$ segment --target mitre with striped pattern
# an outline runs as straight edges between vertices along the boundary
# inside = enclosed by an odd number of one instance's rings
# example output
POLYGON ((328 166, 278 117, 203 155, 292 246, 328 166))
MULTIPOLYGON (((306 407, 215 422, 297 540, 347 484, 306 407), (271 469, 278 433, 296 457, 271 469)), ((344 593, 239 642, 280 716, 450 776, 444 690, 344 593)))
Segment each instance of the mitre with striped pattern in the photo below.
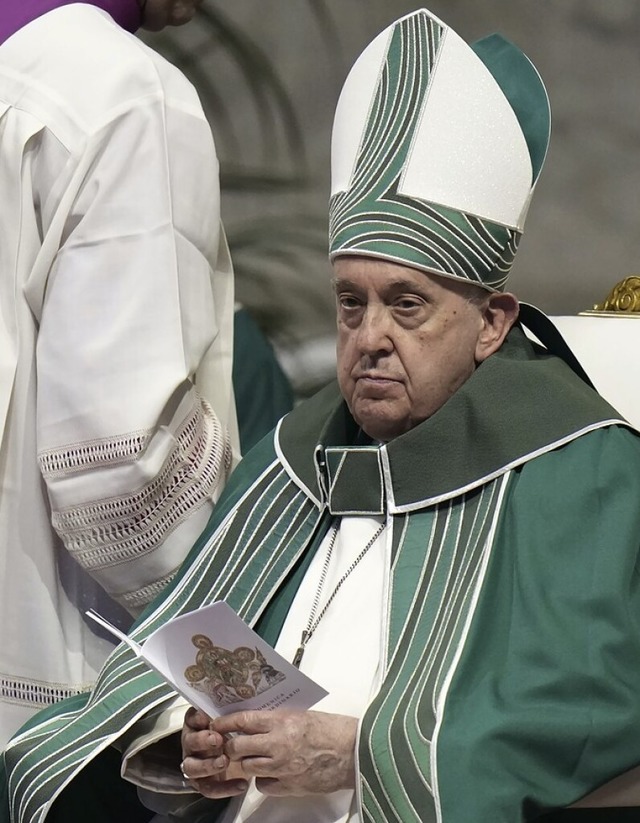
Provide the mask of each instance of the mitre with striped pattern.
POLYGON ((347 78, 337 106, 332 137, 332 183, 330 207, 330 259, 349 254, 379 257, 448 277, 470 281, 491 290, 503 290, 521 235, 532 194, 546 154, 550 131, 549 97, 534 66, 518 48, 497 34, 468 46, 453 30, 423 8, 398 20, 374 39, 357 60, 347 78))

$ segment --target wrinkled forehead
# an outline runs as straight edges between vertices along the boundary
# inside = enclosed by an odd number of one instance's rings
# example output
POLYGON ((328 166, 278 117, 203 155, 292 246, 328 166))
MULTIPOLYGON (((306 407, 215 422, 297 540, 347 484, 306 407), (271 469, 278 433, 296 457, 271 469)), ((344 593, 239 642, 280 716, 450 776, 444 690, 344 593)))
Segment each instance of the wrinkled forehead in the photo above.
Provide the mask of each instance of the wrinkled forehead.
POLYGON ((415 289, 428 292, 429 290, 446 291, 468 300, 480 301, 493 291, 478 284, 397 262, 373 255, 350 255, 335 256, 332 262, 331 286, 335 292, 351 287, 366 290, 372 288, 381 292, 391 293, 415 289))

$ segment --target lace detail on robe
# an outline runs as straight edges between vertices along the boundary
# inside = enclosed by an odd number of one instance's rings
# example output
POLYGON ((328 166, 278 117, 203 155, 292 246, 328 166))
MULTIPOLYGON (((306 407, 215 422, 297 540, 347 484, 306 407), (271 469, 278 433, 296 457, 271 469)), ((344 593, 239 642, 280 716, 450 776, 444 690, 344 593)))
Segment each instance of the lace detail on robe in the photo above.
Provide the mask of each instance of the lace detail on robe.
MULTIPOLYGON (((174 445, 154 479, 132 492, 52 512, 52 522, 66 548, 79 564, 109 589, 109 584, 104 582, 102 574, 116 566, 138 560, 154 552, 174 529, 214 496, 217 489, 223 486, 231 467, 232 452, 228 434, 207 402, 199 398, 176 431, 174 445)), ((38 456, 44 475, 66 475, 133 462, 144 454, 144 448, 151 438, 151 432, 138 432, 127 435, 48 451, 38 456)), ((151 600, 174 575, 163 573, 133 591, 112 595, 130 610, 139 608, 151 600)))
POLYGON ((83 470, 124 464, 134 462, 145 449, 151 437, 151 431, 140 431, 118 437, 100 439, 76 445, 63 449, 56 449, 40 452, 38 458, 41 471, 45 478, 57 476, 83 470))
POLYGON ((119 596, 119 600, 124 607, 131 613, 137 613, 145 606, 154 599, 171 580, 178 569, 174 569, 170 574, 148 585, 134 591, 125 593, 119 596))
POLYGON ((72 686, 60 683, 52 683, 26 678, 18 678, 10 675, 0 674, 0 700, 21 705, 26 703, 36 708, 45 707, 61 700, 90 690, 93 684, 89 683, 72 686))

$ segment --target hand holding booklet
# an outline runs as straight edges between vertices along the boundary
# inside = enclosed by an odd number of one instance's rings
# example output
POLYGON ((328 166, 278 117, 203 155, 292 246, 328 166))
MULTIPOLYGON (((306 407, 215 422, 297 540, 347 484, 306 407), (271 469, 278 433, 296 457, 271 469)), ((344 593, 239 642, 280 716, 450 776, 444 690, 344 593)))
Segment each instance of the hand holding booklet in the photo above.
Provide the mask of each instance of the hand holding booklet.
POLYGON ((327 692, 286 660, 264 641, 224 602, 216 603, 174 618, 152 633, 143 644, 139 644, 113 626, 93 610, 86 612, 89 616, 126 644, 192 705, 212 717, 244 710, 286 708, 304 710, 318 702, 327 692))

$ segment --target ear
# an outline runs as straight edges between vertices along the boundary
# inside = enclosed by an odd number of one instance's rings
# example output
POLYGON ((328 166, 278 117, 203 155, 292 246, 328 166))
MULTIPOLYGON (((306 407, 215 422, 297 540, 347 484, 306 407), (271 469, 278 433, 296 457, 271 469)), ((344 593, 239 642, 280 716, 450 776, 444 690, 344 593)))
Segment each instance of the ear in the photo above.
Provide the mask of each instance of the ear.
POLYGON ((478 365, 499 349, 508 333, 518 318, 519 310, 519 304, 517 298, 511 293, 491 293, 481 308, 483 325, 476 344, 475 359, 478 365))

